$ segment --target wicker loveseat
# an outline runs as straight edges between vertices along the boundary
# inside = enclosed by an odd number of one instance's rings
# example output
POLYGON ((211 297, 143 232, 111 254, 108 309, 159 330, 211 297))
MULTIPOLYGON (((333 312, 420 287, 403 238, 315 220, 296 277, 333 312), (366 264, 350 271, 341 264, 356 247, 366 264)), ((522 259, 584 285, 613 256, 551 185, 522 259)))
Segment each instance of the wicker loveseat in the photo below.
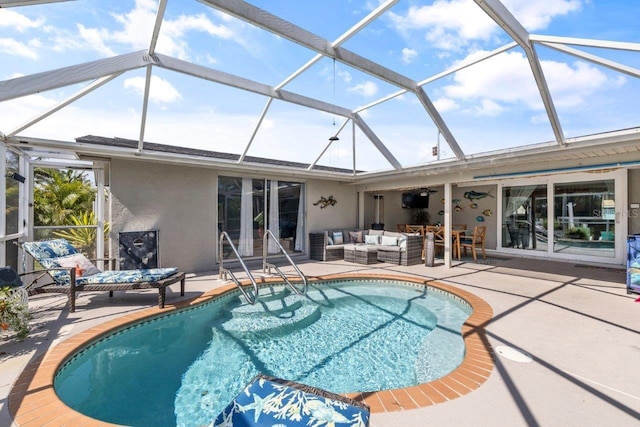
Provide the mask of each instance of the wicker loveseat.
POLYGON ((310 259, 324 261, 346 260, 352 262, 364 263, 357 256, 361 252, 366 252, 368 261, 372 259, 372 253, 376 253, 375 259, 379 262, 385 262, 400 265, 412 265, 421 263, 422 245, 422 237, 418 235, 371 229, 372 230, 327 230, 310 233, 310 259), (355 254, 355 258, 345 256, 345 249, 347 254, 355 254))

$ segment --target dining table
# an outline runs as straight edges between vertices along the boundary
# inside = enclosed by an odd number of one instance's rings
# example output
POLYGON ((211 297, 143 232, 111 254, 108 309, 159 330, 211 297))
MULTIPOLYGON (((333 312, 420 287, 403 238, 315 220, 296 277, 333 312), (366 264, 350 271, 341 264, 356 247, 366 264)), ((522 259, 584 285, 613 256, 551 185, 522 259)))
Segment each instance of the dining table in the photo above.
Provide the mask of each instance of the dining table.
POLYGON ((454 256, 457 256, 457 260, 461 260, 461 245, 460 247, 461 239, 464 237, 467 230, 461 228, 451 229, 451 233, 454 250, 454 256))

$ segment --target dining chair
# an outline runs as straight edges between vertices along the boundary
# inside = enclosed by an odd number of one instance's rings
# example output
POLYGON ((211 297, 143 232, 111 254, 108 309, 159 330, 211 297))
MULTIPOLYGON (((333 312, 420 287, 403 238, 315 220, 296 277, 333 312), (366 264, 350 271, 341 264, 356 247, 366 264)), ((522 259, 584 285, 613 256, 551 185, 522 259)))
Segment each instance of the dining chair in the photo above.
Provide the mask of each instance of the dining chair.
POLYGON ((461 249, 464 249, 465 255, 468 247, 471 251, 474 259, 477 263, 476 249, 481 249, 483 259, 486 259, 485 248, 485 244, 486 226, 475 226, 472 235, 466 236, 461 236, 460 241, 460 245, 461 249))
POLYGON ((432 232, 434 235, 434 242, 436 253, 444 253, 444 227, 436 225, 434 226, 427 226, 425 232, 432 232))

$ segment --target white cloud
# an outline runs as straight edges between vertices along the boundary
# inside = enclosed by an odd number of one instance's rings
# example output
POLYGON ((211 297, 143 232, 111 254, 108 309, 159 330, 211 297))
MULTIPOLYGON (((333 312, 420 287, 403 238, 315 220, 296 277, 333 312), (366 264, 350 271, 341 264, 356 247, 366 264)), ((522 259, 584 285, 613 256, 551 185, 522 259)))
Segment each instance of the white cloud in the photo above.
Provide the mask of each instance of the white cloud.
POLYGON ((407 33, 413 31, 425 31, 425 38, 433 46, 443 49, 452 49, 465 44, 468 39, 489 39, 498 27, 472 0, 455 0, 451 1, 437 0, 430 6, 411 6, 403 16, 390 12, 389 16, 400 33, 407 33))
POLYGON ((566 15, 570 13, 579 11, 586 0, 555 0, 551 1, 545 0, 503 0, 504 4, 522 24, 528 31, 537 31, 547 28, 552 20, 557 17, 566 15))
MULTIPOLYGON (((14 55, 35 60, 39 58, 38 49, 42 44, 38 39, 34 38, 26 41, 8 37, 0 38, 0 52, 9 55, 14 55)), ((44 18, 32 19, 14 11, 4 9, 0 9, 0 29, 6 28, 12 32, 23 33, 31 29, 38 28, 45 24, 44 18)))
POLYGON ((348 84, 351 83, 352 79, 352 77, 348 70, 344 70, 338 69, 337 72, 337 77, 341 79, 344 83, 348 84))
POLYGON ((433 101, 433 103, 437 110, 442 113, 442 112, 446 112, 458 109, 459 105, 453 99, 444 97, 433 101))
MULTIPOLYGON (((162 106, 168 104, 181 100, 182 97, 175 87, 165 80, 157 76, 151 76, 151 82, 149 96, 150 101, 162 106)), ((130 78, 124 81, 124 88, 133 90, 139 94, 144 94, 145 80, 143 77, 133 77, 135 78, 130 78)))
POLYGON ((21 33, 33 28, 38 28, 44 25, 45 19, 41 18, 33 20, 17 12, 5 9, 0 9, 0 28, 9 28, 16 31, 21 32, 21 33))
MULTIPOLYGON (((153 0, 136 0, 134 8, 128 12, 123 14, 112 13, 111 16, 119 28, 115 29, 104 27, 88 27, 81 24, 77 24, 77 33, 59 28, 47 27, 46 31, 51 32, 55 45, 53 49, 57 51, 86 50, 93 50, 104 56, 115 56, 119 51, 118 46, 125 46, 127 51, 148 49, 150 45, 150 38, 155 23, 157 2, 153 0)), ((230 39, 237 43, 242 44, 242 39, 229 26, 216 24, 204 14, 190 15, 182 15, 174 19, 165 17, 158 39, 156 49, 160 53, 186 60, 190 58, 190 47, 186 38, 189 32, 202 32, 218 38, 230 39)), ((206 60, 212 64, 216 60, 210 57, 206 60)))
POLYGON ((103 29, 87 28, 83 24, 78 24, 78 30, 81 40, 84 41, 83 46, 89 47, 105 56, 114 56, 117 54, 110 48, 106 44, 109 38, 107 31, 103 29))
POLYGON ((476 107, 475 111, 477 115, 482 116, 490 116, 492 117, 500 115, 504 110, 498 103, 492 100, 488 99, 484 99, 480 101, 480 105, 476 107))
MULTIPOLYGON (((406 35, 415 32, 424 32, 424 37, 432 47, 448 50, 454 50, 467 46, 473 41, 488 41, 504 33, 499 26, 472 0, 436 0, 429 6, 411 6, 405 13, 401 14, 390 12, 389 16, 399 32, 406 35)), ((535 31, 547 28, 553 19, 580 10, 585 0, 503 0, 504 5, 521 23, 529 31, 535 31)))
POLYGON ((26 44, 10 38, 0 38, 0 52, 10 55, 14 55, 23 57, 31 59, 38 59, 39 56, 36 48, 39 47, 39 42, 37 40, 33 40, 30 44, 26 44))
POLYGON ((356 85, 347 89, 348 92, 358 94, 367 97, 373 96, 378 92, 378 88, 375 82, 370 81, 366 81, 366 82, 356 85))
POLYGON ((573 64, 573 68, 570 64, 561 63, 550 61, 542 61, 542 65, 544 72, 550 76, 548 84, 556 105, 564 107, 574 107, 583 104, 587 96, 604 86, 607 82, 607 77, 602 71, 584 62, 578 61, 573 64))
POLYGON ((403 48, 402 51, 402 60, 403 62, 408 64, 410 63, 417 57, 418 53, 416 50, 408 48, 403 48))
MULTIPOLYGON (((505 104, 522 104, 533 110, 542 110, 543 106, 541 98, 526 57, 517 52, 507 52, 460 71, 454 75, 454 83, 443 88, 446 97, 457 101, 480 102, 481 106, 475 109, 476 113, 496 115, 501 112, 505 104)), ((549 60, 541 62, 544 74, 555 104, 562 107, 577 106, 585 102, 587 96, 604 87, 608 82, 606 75, 598 69, 584 62, 578 61, 573 64, 567 64, 549 60)))

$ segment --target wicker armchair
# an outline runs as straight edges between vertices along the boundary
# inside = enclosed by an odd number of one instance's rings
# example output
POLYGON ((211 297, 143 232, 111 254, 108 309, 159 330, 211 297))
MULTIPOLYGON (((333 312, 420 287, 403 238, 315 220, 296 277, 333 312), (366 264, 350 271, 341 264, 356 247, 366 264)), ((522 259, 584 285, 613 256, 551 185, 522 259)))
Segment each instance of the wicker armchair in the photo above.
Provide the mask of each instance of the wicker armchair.
POLYGON ((310 248, 309 253, 310 259, 321 261, 329 261, 344 260, 344 247, 342 244, 336 245, 330 245, 329 238, 329 232, 325 230, 322 232, 315 232, 309 233, 310 248))

